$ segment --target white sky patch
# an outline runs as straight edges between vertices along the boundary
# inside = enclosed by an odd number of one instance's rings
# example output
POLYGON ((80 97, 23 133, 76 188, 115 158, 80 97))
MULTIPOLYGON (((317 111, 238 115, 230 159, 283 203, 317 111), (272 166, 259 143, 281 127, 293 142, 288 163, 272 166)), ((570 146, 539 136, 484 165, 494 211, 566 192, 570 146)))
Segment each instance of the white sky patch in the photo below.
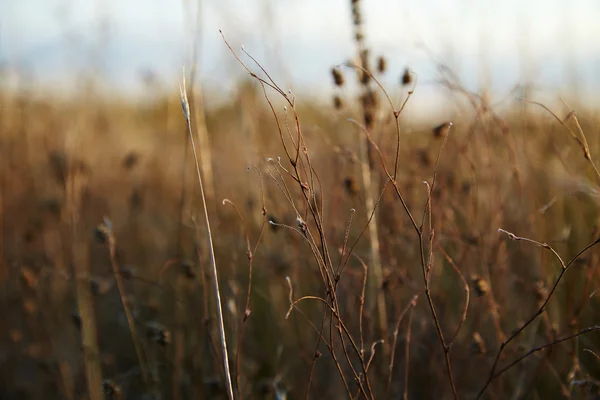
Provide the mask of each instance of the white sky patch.
MULTIPOLYGON (((385 82, 394 86, 405 65, 418 72, 421 82, 430 82, 437 77, 434 60, 445 62, 455 70, 472 90, 485 82, 500 93, 509 92, 510 86, 528 79, 540 87, 550 90, 565 90, 576 83, 583 92, 596 93, 600 88, 600 29, 596 21, 600 16, 600 2, 596 0, 575 0, 568 4, 561 0, 505 0, 500 2, 471 0, 362 0, 366 36, 375 56, 382 54, 388 58, 391 72, 385 82)), ((86 69, 99 70, 108 88, 125 91, 139 90, 141 71, 152 71, 167 85, 174 85, 183 64, 188 64, 194 39, 195 1, 163 0, 4 0, 0 2, 0 62, 17 70, 22 69, 34 75, 36 83, 66 84, 72 81, 75 73, 86 69)), ((203 81, 210 87, 230 88, 244 72, 228 51, 218 31, 221 28, 236 52, 243 43, 283 85, 295 86, 294 92, 329 93, 331 89, 329 68, 350 59, 355 55, 349 0, 204 0, 202 4, 201 42, 198 57, 203 81)))

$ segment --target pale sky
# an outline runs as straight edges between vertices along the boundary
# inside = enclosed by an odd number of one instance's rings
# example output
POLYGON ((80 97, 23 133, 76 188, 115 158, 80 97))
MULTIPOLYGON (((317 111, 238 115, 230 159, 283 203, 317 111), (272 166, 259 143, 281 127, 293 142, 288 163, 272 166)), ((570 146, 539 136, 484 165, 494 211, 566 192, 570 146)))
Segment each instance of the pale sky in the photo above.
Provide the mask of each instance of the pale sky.
MULTIPOLYGON (((389 59, 390 71, 385 83, 394 86, 406 65, 416 72, 424 86, 437 77, 434 59, 450 64, 469 88, 476 89, 485 77, 495 91, 502 95, 527 77, 538 87, 547 91, 566 91, 575 82, 584 95, 594 95, 600 87, 600 0, 505 0, 501 1, 469 0, 362 0, 366 37, 375 55, 384 54, 389 59)), ((58 85, 66 88, 78 81, 74 76, 83 71, 97 70, 103 78, 104 87, 123 92, 137 93, 141 87, 140 71, 152 70, 165 85, 174 85, 183 65, 189 68, 196 0, 0 0, 0 63, 11 70, 27 74, 27 81, 40 85, 58 85)), ((349 0, 205 0, 201 2, 201 52, 199 58, 202 80, 206 87, 213 89, 231 87, 244 72, 233 60, 219 34, 221 28, 236 52, 242 46, 260 60, 284 87, 292 87, 295 92, 326 93, 331 91, 329 68, 354 56, 349 0)))

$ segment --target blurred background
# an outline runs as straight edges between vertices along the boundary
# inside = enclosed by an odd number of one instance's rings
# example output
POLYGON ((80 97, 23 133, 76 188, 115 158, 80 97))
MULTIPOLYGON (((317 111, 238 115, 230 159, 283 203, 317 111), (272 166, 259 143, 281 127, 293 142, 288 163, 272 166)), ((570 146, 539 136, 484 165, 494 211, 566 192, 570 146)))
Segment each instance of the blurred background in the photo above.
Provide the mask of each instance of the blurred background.
MULTIPOLYGON (((304 96, 321 97, 329 95, 327 70, 353 57, 353 43, 349 1, 342 0, 266 1, 170 1, 6 0, 0 5, 0 59, 4 72, 3 85, 23 85, 31 88, 65 92, 77 91, 78 85, 73 76, 94 75, 102 92, 140 98, 148 97, 147 84, 150 79, 160 90, 172 90, 183 66, 197 62, 201 81, 215 98, 226 98, 243 73, 228 51, 219 33, 220 28, 236 51, 242 45, 259 60, 265 63, 278 82, 304 96)), ((439 90, 434 83, 438 76, 438 62, 449 66, 469 90, 485 87, 496 98, 503 98, 517 85, 526 83, 546 97, 561 94, 592 101, 600 86, 600 37, 597 19, 600 14, 600 4, 593 0, 578 0, 571 2, 534 0, 525 2, 514 0, 491 2, 464 0, 395 1, 389 0, 366 0, 363 5, 370 10, 363 18, 366 40, 373 53, 386 55, 391 71, 399 71, 408 66, 419 75, 419 89, 413 100, 418 104, 430 104, 432 97, 441 102, 439 90)), ((393 74, 386 79, 388 86, 398 82, 393 74)))
POLYGON ((393 0, 215 0, 211 1, 123 0, 0 0, 0 316, 0 399, 227 399, 203 209, 190 138, 194 138, 214 239, 235 399, 366 398, 600 399, 600 255, 594 247, 600 234, 600 117, 600 3, 596 0, 555 1, 393 0), (305 296, 326 296, 324 286, 337 295, 336 316, 313 297, 290 309, 290 301, 305 296), (179 88, 185 70, 192 129, 189 133, 181 108, 179 88), (556 253, 529 241, 514 242, 499 228, 552 246, 556 253), (427 285, 438 319, 434 319, 424 291, 424 270, 430 266, 427 285), (303 146, 299 164, 290 157, 301 134, 303 146), (399 170, 391 183, 380 161, 399 170), (321 273, 336 270, 334 291, 321 273), (572 263, 564 275, 555 254, 572 263), (341 319, 347 329, 342 339, 334 333, 341 319), (526 324, 525 329, 505 346, 504 340, 526 324), (448 342, 448 365, 438 335, 448 342), (258 76, 281 90, 261 87, 258 76), (538 345, 551 350, 527 353, 538 345), (366 67, 368 74, 343 63, 366 67))

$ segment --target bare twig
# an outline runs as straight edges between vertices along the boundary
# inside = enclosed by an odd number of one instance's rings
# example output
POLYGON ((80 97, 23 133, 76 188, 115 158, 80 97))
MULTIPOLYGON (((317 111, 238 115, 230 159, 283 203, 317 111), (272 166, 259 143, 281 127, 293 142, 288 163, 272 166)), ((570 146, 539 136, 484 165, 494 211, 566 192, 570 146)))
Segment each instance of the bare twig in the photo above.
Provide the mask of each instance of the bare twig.
MULTIPOLYGON (((552 297, 565 274, 579 257, 600 242, 600 238, 585 247, 566 264, 562 260, 562 259, 549 245, 528 239, 526 241, 548 249, 555 255, 561 264, 561 271, 553 286, 544 300, 535 313, 524 323, 516 330, 512 334, 512 335, 502 342, 496 356, 488 377, 482 388, 479 392, 477 398, 480 398, 492 382, 498 375, 496 375, 496 369, 502 354, 507 345, 511 342, 538 317, 543 313, 548 303, 552 297)), ((516 240, 526 240, 506 231, 502 230, 500 231, 508 234, 511 239, 516 240)))

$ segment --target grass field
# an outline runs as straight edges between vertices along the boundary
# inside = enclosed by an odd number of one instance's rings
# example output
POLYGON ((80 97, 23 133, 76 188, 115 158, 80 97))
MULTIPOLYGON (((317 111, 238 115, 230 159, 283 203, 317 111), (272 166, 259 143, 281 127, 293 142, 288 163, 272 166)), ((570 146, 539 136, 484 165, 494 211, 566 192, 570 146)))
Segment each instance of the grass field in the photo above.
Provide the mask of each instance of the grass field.
POLYGON ((391 71, 365 48, 355 10, 358 63, 332 69, 331 106, 318 106, 283 89, 268 77, 269 66, 257 64, 240 51, 240 67, 253 71, 225 105, 205 109, 209 94, 187 87, 187 99, 176 92, 145 105, 84 94, 72 100, 5 90, 0 101, 0 221, 0 395, 0 399, 227 399, 231 376, 231 392, 236 399, 371 398, 597 399, 600 395, 600 327, 599 214, 600 116, 592 104, 551 106, 516 100, 499 111, 481 95, 467 91, 449 75, 439 84, 452 93, 454 121, 413 122, 402 106, 419 87, 410 71, 391 71), (399 75, 397 88, 379 86, 378 78, 386 74, 399 75), (230 361, 223 367, 223 332, 230 361), (358 92, 345 89, 348 81, 357 82, 358 92), (215 269, 218 273, 220 303, 215 288, 215 269))

